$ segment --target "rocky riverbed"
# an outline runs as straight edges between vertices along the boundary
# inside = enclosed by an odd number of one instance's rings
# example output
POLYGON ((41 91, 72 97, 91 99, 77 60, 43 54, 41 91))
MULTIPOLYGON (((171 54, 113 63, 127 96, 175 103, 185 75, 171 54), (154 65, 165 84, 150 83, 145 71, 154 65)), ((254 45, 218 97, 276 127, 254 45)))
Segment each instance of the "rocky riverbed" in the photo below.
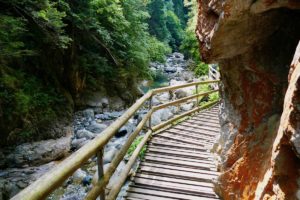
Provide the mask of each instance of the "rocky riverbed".
MULTIPOLYGON (((47 171, 52 168, 69 154, 77 150, 101 133, 105 129, 126 111, 119 106, 114 107, 118 108, 114 110, 104 109, 94 106, 83 110, 76 112, 74 116, 74 124, 73 129, 68 136, 57 140, 50 140, 21 145, 16 148, 1 151, 0 156, 0 167, 5 169, 0 171, 0 200, 8 199, 47 171)), ((69 200, 82 199, 91 186, 93 177, 97 170, 96 163, 96 158, 92 158, 80 169, 79 169, 65 182, 63 186, 56 190, 48 199, 60 199, 69 200)), ((164 77, 163 85, 177 85, 196 80, 193 74, 188 68, 189 62, 185 60, 183 55, 179 53, 173 53, 167 57, 166 63, 151 63, 150 68, 153 73, 164 77)), ((149 107, 146 103, 125 126, 121 128, 105 147, 104 154, 104 168, 108 167, 113 158, 120 149, 128 137, 134 130, 143 117, 147 112, 149 107)), ((156 125, 171 118, 173 116, 181 112, 189 110, 195 105, 195 101, 176 107, 174 106, 160 110, 154 113, 152 117, 152 125, 156 125)), ((153 105, 157 105, 172 100, 190 95, 194 92, 194 87, 180 89, 171 94, 169 93, 164 93, 154 96, 153 101, 153 105)), ((119 166, 114 176, 111 180, 108 189, 113 185, 126 163, 126 158, 119 166)), ((140 85, 145 90, 153 88, 154 82, 145 81, 140 85)), ((110 103, 103 97, 100 102, 93 102, 93 105, 102 105, 103 102, 110 103)), ((122 195, 126 189, 124 186, 123 191, 122 195)), ((114 106, 105 106, 109 108, 114 106)))

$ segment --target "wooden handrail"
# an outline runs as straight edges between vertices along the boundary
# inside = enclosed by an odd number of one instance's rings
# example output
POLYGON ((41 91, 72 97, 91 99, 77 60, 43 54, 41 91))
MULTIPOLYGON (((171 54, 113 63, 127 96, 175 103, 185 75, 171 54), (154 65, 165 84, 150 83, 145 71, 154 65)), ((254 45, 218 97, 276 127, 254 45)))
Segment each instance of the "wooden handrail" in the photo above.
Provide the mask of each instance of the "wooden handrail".
POLYGON ((38 200, 46 198, 48 195, 58 187, 71 175, 79 168, 90 158, 94 156, 99 151, 105 146, 108 142, 115 134, 134 114, 152 95, 152 91, 149 91, 132 106, 120 117, 99 135, 67 158, 54 168, 50 171, 45 174, 15 196, 11 199, 16 200, 38 200))
MULTIPOLYGON (((214 80, 212 81, 194 82, 181 85, 172 86, 150 90, 134 104, 120 117, 107 128, 99 135, 75 152, 50 171, 45 174, 11 199, 14 200, 35 200, 44 199, 78 169, 90 158, 94 156, 103 149, 103 148, 115 134, 135 113, 146 101, 151 99, 154 94, 170 91, 191 86, 197 86, 201 84, 219 83, 219 80, 214 80)), ((172 105, 181 103, 200 96, 207 95, 219 90, 215 90, 210 92, 195 95, 177 100, 151 108, 138 125, 135 131, 131 135, 121 149, 114 158, 102 177, 100 177, 98 182, 87 195, 86 199, 96 199, 100 194, 104 192, 104 189, 119 163, 121 162, 130 146, 149 118, 151 119, 151 114, 156 110, 172 105)), ((135 152, 140 149, 141 149, 154 130, 156 131, 178 119, 191 114, 200 110, 201 108, 197 108, 176 117, 161 124, 153 127, 152 131, 148 132, 137 149, 133 154, 129 161, 131 164, 136 160, 138 153, 135 152)), ((119 192, 119 188, 113 188, 114 193, 110 194, 109 198, 114 197, 116 192, 119 192)), ((126 166, 126 173, 131 166, 126 166)), ((122 181, 125 175, 122 175, 122 181)), ((117 187, 121 187, 119 183, 117 187)))
POLYGON ((164 92, 166 92, 182 88, 190 87, 191 86, 195 86, 203 84, 208 84, 221 82, 218 80, 211 80, 209 81, 203 81, 195 82, 179 85, 164 87, 152 90, 154 96, 154 94, 156 94, 164 92))

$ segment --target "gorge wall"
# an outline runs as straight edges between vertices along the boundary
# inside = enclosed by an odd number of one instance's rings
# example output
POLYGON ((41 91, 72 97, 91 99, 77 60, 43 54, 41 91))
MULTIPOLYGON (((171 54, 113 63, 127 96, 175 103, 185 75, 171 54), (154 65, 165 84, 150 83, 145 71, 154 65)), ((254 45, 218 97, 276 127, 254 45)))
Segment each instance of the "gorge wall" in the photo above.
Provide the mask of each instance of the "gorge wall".
POLYGON ((220 138, 218 152, 220 156, 219 168, 222 173, 216 183, 216 191, 225 199, 300 199, 300 139, 300 90, 300 44, 297 49, 300 37, 300 1, 260 0, 199 0, 199 13, 196 33, 199 41, 202 58, 208 63, 219 63, 222 77, 223 89, 223 101, 221 107, 221 115, 222 133, 220 138))

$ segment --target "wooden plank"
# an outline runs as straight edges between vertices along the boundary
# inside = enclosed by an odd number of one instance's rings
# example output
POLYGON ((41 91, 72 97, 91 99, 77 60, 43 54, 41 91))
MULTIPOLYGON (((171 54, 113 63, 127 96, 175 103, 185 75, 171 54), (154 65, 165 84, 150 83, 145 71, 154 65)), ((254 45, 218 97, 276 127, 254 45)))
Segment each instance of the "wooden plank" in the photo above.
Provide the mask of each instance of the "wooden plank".
POLYGON ((215 142, 215 138, 211 137, 208 137, 202 136, 198 134, 193 133, 189 133, 181 131, 175 130, 168 130, 164 131, 164 133, 173 134, 171 135, 176 135, 187 138, 191 138, 196 140, 200 140, 201 142, 201 140, 209 143, 213 143, 215 142))
POLYGON ((200 115, 196 115, 191 118, 193 119, 197 119, 195 120, 200 119, 208 119, 216 121, 219 121, 219 117, 216 115, 210 115, 202 114, 200 115))
POLYGON ((213 159, 213 156, 203 155, 202 154, 189 152, 189 153, 177 151, 167 150, 158 149, 154 148, 148 147, 148 152, 161 155, 168 155, 175 156, 179 156, 187 158, 200 159, 213 159))
POLYGON ((167 133, 163 133, 158 135, 155 137, 168 139, 174 141, 184 142, 188 144, 192 144, 197 145, 201 147, 201 146, 203 147, 207 145, 211 145, 214 143, 208 143, 203 141, 197 140, 199 141, 192 139, 184 139, 187 137, 180 137, 179 135, 175 135, 167 133))
POLYGON ((219 125, 217 126, 213 126, 209 123, 203 122, 199 124, 187 122, 181 122, 180 124, 184 126, 190 127, 197 128, 197 129, 205 127, 210 128, 214 130, 220 130, 220 126, 219 125))
POLYGON ((148 189, 143 189, 132 187, 133 188, 129 188, 129 192, 134 193, 136 193, 148 195, 152 195, 161 197, 165 197, 174 199, 183 200, 187 199, 192 200, 206 200, 217 199, 215 198, 210 198, 202 197, 191 195, 175 193, 175 190, 173 194, 173 192, 167 192, 154 190, 148 189))
POLYGON ((213 167, 214 167, 214 162, 212 160, 202 159, 193 159, 181 156, 176 155, 176 156, 167 155, 157 154, 151 152, 147 152, 146 155, 146 157, 149 156, 157 158, 162 158, 176 160, 181 161, 185 161, 198 163, 202 163, 209 164, 213 167))
POLYGON ((220 126, 220 124, 218 120, 211 119, 199 118, 195 119, 197 118, 192 118, 187 120, 184 122, 188 122, 196 124, 200 124, 204 122, 215 125, 220 126))
POLYGON ((218 133, 219 135, 219 132, 213 131, 212 130, 200 129, 197 130, 197 129, 190 128, 182 126, 175 126, 177 127, 173 127, 173 129, 181 130, 195 133, 201 134, 203 135, 215 137, 218 133))
POLYGON ((149 144, 153 145, 154 146, 158 146, 172 148, 176 148, 180 149, 181 148, 183 149, 196 150, 204 152, 207 152, 208 150, 204 148, 201 148, 198 146, 189 145, 189 146, 183 144, 179 144, 173 143, 169 141, 165 141, 153 139, 152 140, 149 144))
POLYGON ((185 179, 180 179, 172 177, 159 176, 150 174, 146 174, 139 173, 135 174, 135 177, 138 177, 151 180, 163 181, 167 182, 176 183, 180 183, 188 185, 193 185, 197 186, 208 187, 212 188, 215 186, 211 183, 203 182, 191 180, 185 179))
POLYGON ((144 160, 147 162, 158 163, 163 164, 167 164, 177 166, 182 166, 192 168, 202 169, 205 170, 216 171, 216 169, 210 165, 201 163, 197 163, 184 161, 178 162, 180 161, 174 161, 166 159, 160 158, 150 157, 148 157, 144 160))
POLYGON ((144 194, 134 193, 129 192, 125 195, 126 199, 130 200, 128 199, 135 199, 150 200, 173 200, 173 198, 162 197, 150 195, 146 195, 144 194))
POLYGON ((220 130, 219 128, 215 128, 206 126, 204 126, 200 128, 201 127, 196 127, 195 129, 195 127, 180 125, 182 124, 179 124, 175 127, 180 128, 182 128, 188 130, 192 130, 197 131, 199 129, 208 130, 214 132, 216 136, 216 132, 217 134, 220 130))
MULTIPOLYGON (((185 178, 191 180, 196 180, 200 181, 207 182, 211 183, 213 178, 214 178, 218 177, 216 175, 202 174, 191 172, 186 172, 182 171, 165 169, 153 167, 141 166, 140 169, 141 172, 144 172, 150 174, 156 174, 165 175, 167 176, 185 178)), ((209 167, 204 168, 208 170, 212 169, 209 167)))
POLYGON ((180 124, 184 126, 199 128, 202 128, 204 126, 209 127, 220 130, 220 125, 218 124, 214 124, 206 122, 202 122, 201 124, 193 123, 185 121, 180 123, 180 124))
POLYGON ((187 154, 190 153, 195 154, 193 153, 199 154, 199 155, 213 158, 213 155, 212 157, 211 153, 206 152, 202 152, 198 150, 192 149, 193 150, 187 149, 182 149, 180 148, 176 149, 176 146, 172 148, 171 146, 171 148, 163 146, 151 145, 153 144, 149 143, 148 148, 148 149, 152 149, 164 151, 164 150, 171 151, 176 151, 180 153, 180 152, 187 153, 187 154))
POLYGON ((144 162, 139 165, 143 166, 154 167, 158 168, 174 170, 190 172, 205 174, 212 175, 216 175, 216 176, 220 174, 219 172, 213 171, 204 170, 192 168, 184 167, 169 165, 165 165, 154 163, 150 163, 144 162))
POLYGON ((184 126, 176 125, 178 126, 174 126, 173 129, 181 130, 189 132, 197 133, 198 134, 205 135, 209 136, 214 137, 218 134, 219 134, 219 131, 210 130, 204 129, 200 128, 202 129, 195 128, 184 126))
POLYGON ((134 180, 135 184, 134 186, 137 187, 148 188, 160 190, 176 190, 176 192, 179 192, 193 194, 199 196, 216 197, 216 196, 212 188, 198 186, 194 186, 182 184, 166 182, 153 180, 145 179, 141 178, 137 178, 134 180))

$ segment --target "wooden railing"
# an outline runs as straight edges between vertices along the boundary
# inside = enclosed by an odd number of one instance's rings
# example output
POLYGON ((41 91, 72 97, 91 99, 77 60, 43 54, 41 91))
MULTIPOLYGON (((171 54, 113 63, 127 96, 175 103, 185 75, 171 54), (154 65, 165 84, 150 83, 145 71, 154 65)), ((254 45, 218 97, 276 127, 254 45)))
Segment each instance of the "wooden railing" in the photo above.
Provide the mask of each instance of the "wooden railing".
POLYGON ((149 91, 134 104, 120 117, 99 135, 67 158, 54 168, 45 174, 11 199, 16 200, 34 200, 45 199, 50 193, 63 184, 63 182, 92 157, 96 155, 97 157, 98 173, 98 181, 88 193, 85 199, 96 199, 98 196, 102 200, 106 199, 111 200, 115 199, 117 196, 140 152, 152 134, 180 119, 184 117, 211 106, 217 103, 218 101, 212 102, 203 107, 199 107, 199 97, 208 95, 219 91, 218 89, 203 93, 198 93, 198 86, 202 84, 214 84, 219 82, 219 80, 215 80, 211 81, 195 82, 182 85, 172 86, 151 90, 149 91), (111 162, 108 168, 104 172, 103 167, 103 151, 104 147, 115 134, 135 113, 148 100, 150 107, 148 112, 141 121, 111 162), (186 112, 155 126, 151 126, 151 114, 158 110, 170 106, 177 105, 196 98, 196 107, 191 110, 186 112), (114 185, 107 197, 105 197, 105 188, 120 162, 122 161, 132 143, 144 127, 149 119, 149 129, 131 156, 120 176, 118 183, 114 185), (155 106, 152 106, 152 97, 156 94, 164 92, 170 92, 182 88, 190 87, 195 86, 196 94, 166 103, 155 106))

